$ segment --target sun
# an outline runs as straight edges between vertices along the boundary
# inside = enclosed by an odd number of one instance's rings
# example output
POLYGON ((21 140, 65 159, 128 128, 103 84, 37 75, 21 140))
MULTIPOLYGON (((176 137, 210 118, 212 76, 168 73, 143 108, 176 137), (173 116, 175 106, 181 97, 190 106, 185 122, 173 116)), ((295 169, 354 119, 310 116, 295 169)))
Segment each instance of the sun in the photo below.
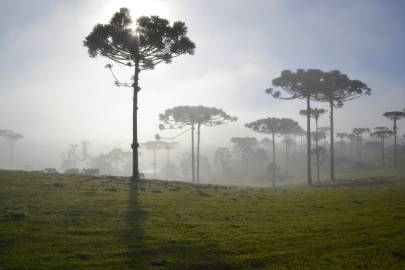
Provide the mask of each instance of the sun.
POLYGON ((105 6, 103 9, 102 16, 108 19, 116 12, 122 7, 127 7, 130 11, 131 16, 134 21, 141 16, 146 16, 157 15, 166 18, 170 19, 170 14, 167 2, 160 0, 113 0, 105 2, 105 6))

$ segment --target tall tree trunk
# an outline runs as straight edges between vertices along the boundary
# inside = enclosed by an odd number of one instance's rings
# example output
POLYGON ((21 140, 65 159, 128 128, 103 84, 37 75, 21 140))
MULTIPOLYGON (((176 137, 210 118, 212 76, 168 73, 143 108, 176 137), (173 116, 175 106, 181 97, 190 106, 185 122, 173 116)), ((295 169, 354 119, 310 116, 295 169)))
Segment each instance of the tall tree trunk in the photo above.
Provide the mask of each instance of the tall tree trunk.
POLYGON ((394 120, 393 130, 394 134, 394 168, 396 171, 397 167, 397 127, 396 120, 394 120))
POLYGON ((195 162, 194 145, 194 133, 195 127, 193 122, 191 125, 191 153, 192 169, 192 183, 195 183, 195 162))
POLYGON ((275 187, 276 179, 276 156, 275 151, 276 153, 275 148, 276 144, 275 143, 275 135, 273 131, 272 136, 272 144, 273 160, 273 168, 272 175, 273 173, 272 178, 272 186, 275 187))
POLYGON ((134 79, 133 88, 134 92, 133 101, 133 138, 131 147, 133 151, 133 166, 132 181, 134 182, 139 181, 138 157, 138 149, 139 147, 137 129, 137 121, 138 99, 138 92, 140 89, 138 85, 139 83, 139 61, 138 59, 135 63, 134 79))
POLYGON ((334 157, 334 117, 333 112, 334 107, 333 102, 332 100, 330 103, 330 173, 331 181, 335 181, 335 176, 334 157))
POLYGON ((201 182, 200 181, 200 136, 201 138, 200 133, 201 123, 198 123, 197 126, 197 161, 196 168, 197 166, 196 175, 197 183, 201 182))
MULTIPOLYGON (((310 118, 310 113, 307 113, 307 180, 309 185, 312 185, 312 181, 311 164, 311 137, 310 118)), ((308 95, 307 100, 307 112, 310 112, 311 108, 310 107, 310 98, 308 95)))
POLYGON ((318 139, 318 118, 319 117, 315 118, 316 129, 315 134, 316 151, 316 155, 317 171, 317 183, 320 184, 319 161, 319 150, 318 145, 319 147, 318 142, 319 142, 318 139))

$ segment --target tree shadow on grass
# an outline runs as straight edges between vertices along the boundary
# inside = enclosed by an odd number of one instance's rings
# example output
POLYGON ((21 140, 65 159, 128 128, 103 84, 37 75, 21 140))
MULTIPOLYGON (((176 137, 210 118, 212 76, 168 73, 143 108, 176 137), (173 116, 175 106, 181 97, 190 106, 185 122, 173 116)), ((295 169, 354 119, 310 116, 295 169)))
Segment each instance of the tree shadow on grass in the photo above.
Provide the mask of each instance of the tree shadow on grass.
POLYGON ((140 205, 139 194, 140 189, 142 185, 142 182, 136 183, 130 183, 128 202, 127 218, 128 230, 124 236, 127 243, 128 269, 143 269, 142 266, 145 265, 145 260, 142 255, 143 251, 143 245, 144 233, 142 224, 147 215, 145 211, 143 211, 140 205))

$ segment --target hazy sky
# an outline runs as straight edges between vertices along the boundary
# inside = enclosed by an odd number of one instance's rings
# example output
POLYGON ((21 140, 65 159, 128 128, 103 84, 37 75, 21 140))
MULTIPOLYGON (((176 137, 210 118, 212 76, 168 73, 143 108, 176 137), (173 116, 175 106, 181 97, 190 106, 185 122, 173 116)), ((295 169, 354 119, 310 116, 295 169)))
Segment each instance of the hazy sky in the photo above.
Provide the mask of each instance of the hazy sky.
MULTIPOLYGON (((161 64, 155 70, 142 72, 140 77, 139 116, 140 141, 152 140, 158 129, 158 114, 168 108, 179 105, 203 105, 220 107, 230 114, 238 117, 240 121, 218 128, 203 129, 203 146, 222 145, 227 143, 232 136, 256 136, 243 126, 246 122, 269 116, 290 117, 304 124, 304 118, 298 115, 298 110, 304 108, 304 101, 293 102, 277 100, 263 93, 274 77, 278 76, 283 69, 318 68, 325 70, 338 69, 352 77, 366 82, 372 90, 372 95, 346 104, 344 109, 336 110, 336 132, 347 132, 356 127, 391 126, 390 122, 380 115, 387 110, 402 110, 405 106, 405 36, 405 1, 359 1, 281 0, 233 1, 115 0, 0 0, 0 58, 2 62, 0 69, 0 129, 12 129, 25 135, 19 151, 31 151, 24 162, 31 165, 30 160, 46 155, 55 164, 59 164, 61 153, 68 145, 86 139, 92 142, 93 154, 117 146, 128 149, 131 140, 132 94, 131 89, 114 87, 113 79, 103 65, 110 62, 102 58, 90 59, 82 41, 96 23, 107 23, 115 11, 124 6, 129 8, 134 19, 142 15, 158 15, 173 20, 185 21, 189 29, 189 36, 196 44, 195 56, 180 56, 169 65, 161 64)), ((116 68, 117 75, 123 80, 128 79, 130 71, 125 68, 116 68)), ((321 125, 328 125, 327 116, 322 116, 321 125)), ((188 136, 181 140, 185 148, 189 143, 188 136)), ((405 128, 404 121, 399 123, 402 135, 405 128)), ((167 132, 160 135, 169 136, 178 132, 167 132)), ((324 103, 315 105, 319 107, 327 107, 324 103)))

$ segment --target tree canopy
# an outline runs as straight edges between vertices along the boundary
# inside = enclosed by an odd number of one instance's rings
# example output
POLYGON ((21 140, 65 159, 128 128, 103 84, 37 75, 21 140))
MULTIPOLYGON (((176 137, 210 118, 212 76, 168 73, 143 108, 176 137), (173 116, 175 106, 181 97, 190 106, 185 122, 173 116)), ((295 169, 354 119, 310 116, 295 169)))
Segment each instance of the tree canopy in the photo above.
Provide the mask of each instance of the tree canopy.
POLYGON ((84 46, 88 48, 88 52, 91 58, 100 55, 106 57, 113 61, 123 65, 134 66, 137 61, 141 70, 152 69, 161 62, 170 63, 172 59, 183 54, 194 54, 195 45, 187 36, 187 28, 184 22, 177 21, 170 25, 169 21, 158 16, 143 16, 137 19, 135 29, 131 28, 132 24, 132 20, 128 8, 122 8, 115 13, 108 24, 97 24, 83 42, 84 46))
POLYGON ((237 118, 226 113, 221 109, 213 107, 208 107, 200 105, 201 106, 178 106, 167 110, 163 113, 159 114, 159 120, 163 123, 159 125, 159 129, 165 129, 182 128, 185 126, 193 124, 199 124, 207 126, 213 126, 220 125, 235 121, 237 120, 237 118))

